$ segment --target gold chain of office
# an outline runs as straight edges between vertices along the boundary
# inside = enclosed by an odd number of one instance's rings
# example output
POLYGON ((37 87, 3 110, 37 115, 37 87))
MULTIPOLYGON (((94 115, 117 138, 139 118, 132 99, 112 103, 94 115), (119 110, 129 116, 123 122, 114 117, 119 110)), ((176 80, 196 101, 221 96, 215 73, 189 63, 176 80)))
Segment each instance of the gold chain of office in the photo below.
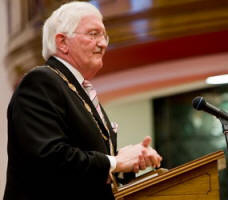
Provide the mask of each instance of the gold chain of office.
POLYGON ((112 156, 116 155, 114 153, 114 149, 111 139, 110 133, 108 128, 105 122, 104 125, 106 129, 109 134, 109 138, 106 137, 103 133, 98 123, 98 122, 94 116, 94 115, 90 106, 80 95, 75 86, 71 83, 69 81, 64 74, 60 72, 60 71, 49 66, 45 66, 47 67, 53 71, 63 79, 64 81, 73 92, 77 94, 76 95, 80 98, 84 105, 84 106, 86 109, 91 115, 95 123, 104 140, 109 142, 110 152, 112 156))

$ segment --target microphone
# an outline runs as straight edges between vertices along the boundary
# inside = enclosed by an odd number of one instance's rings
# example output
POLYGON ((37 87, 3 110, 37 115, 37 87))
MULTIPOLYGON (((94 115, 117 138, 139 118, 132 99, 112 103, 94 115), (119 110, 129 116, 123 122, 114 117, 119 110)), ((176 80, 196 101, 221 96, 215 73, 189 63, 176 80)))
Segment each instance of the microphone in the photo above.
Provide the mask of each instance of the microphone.
POLYGON ((205 100, 203 97, 197 96, 199 97, 195 97, 192 102, 193 106, 196 110, 201 110, 213 115, 220 119, 222 118, 223 119, 228 120, 228 113, 224 112, 226 111, 221 110, 207 102, 205 100))

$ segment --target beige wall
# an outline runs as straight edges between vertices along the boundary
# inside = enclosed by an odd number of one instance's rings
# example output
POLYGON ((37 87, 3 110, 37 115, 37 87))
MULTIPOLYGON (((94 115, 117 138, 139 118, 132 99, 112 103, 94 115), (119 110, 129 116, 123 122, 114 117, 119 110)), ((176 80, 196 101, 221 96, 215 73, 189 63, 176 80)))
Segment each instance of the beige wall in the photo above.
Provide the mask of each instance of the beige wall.
POLYGON ((12 93, 11 88, 8 81, 8 77, 4 63, 4 58, 6 51, 5 51, 7 47, 7 30, 6 9, 6 4, 7 0, 1 0, 0 3, 0 25, 1 23, 0 33, 1 37, 0 42, 0 198, 1 200, 3 195, 5 184, 5 177, 6 173, 7 155, 6 149, 7 137, 7 124, 6 113, 7 107, 10 97, 12 93))
POLYGON ((122 103, 106 105, 105 108, 108 114, 109 118, 113 121, 117 122, 119 126, 118 133, 118 148, 125 146, 125 145, 134 144, 141 142, 145 136, 150 135, 148 136, 152 136, 153 132, 152 106, 151 101, 150 99, 144 99, 142 100, 130 101, 122 103))
POLYGON ((104 107, 111 121, 115 121, 119 124, 118 139, 118 148, 131 144, 135 144, 141 141, 144 137, 148 135, 152 137, 152 146, 154 146, 154 126, 153 119, 154 121, 153 114, 153 99, 159 97, 166 96, 183 93, 184 92, 196 90, 201 89, 208 87, 203 80, 198 82, 188 83, 190 84, 179 85, 175 87, 168 87, 163 89, 141 93, 129 96, 116 100, 104 105, 104 107))

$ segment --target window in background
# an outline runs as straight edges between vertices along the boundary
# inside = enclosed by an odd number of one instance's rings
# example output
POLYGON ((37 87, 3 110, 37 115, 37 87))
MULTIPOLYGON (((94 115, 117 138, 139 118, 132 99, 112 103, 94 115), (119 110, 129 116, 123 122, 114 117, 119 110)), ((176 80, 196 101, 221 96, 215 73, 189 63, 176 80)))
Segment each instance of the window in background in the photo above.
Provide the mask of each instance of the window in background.
MULTIPOLYGON (((228 112, 228 85, 223 86, 197 91, 166 97, 155 99, 153 103, 154 107, 154 124, 156 149, 163 157, 162 167, 169 169, 185 163, 207 154, 220 150, 225 151, 226 156, 226 160, 228 160, 225 137, 222 131, 222 127, 220 121, 215 117, 204 112, 195 110, 192 106, 192 100, 197 96, 202 96, 210 103, 228 112)), ((220 172, 220 190, 221 200, 228 200, 228 190, 227 192, 228 184, 228 170, 226 169, 220 172)))

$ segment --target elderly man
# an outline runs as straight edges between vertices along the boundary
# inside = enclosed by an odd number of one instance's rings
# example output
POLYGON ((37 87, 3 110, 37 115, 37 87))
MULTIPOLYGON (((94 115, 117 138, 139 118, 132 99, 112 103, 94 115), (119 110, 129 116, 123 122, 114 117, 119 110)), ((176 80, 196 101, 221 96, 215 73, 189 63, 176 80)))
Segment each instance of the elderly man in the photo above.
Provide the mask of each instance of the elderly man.
POLYGON ((160 167, 161 158, 157 152, 150 147, 151 137, 146 137, 140 144, 130 145, 121 149, 117 153, 116 146, 116 132, 98 101, 95 90, 89 82, 103 66, 102 59, 109 41, 100 12, 91 4, 84 2, 72 2, 64 5, 55 11, 46 21, 43 28, 43 56, 46 61, 45 65, 31 70, 23 79, 15 91, 8 108, 8 152, 9 158, 7 176, 7 183, 5 191, 4 200, 65 200, 88 199, 114 199, 111 186, 113 180, 116 173, 123 172, 128 175, 150 166, 160 167))

